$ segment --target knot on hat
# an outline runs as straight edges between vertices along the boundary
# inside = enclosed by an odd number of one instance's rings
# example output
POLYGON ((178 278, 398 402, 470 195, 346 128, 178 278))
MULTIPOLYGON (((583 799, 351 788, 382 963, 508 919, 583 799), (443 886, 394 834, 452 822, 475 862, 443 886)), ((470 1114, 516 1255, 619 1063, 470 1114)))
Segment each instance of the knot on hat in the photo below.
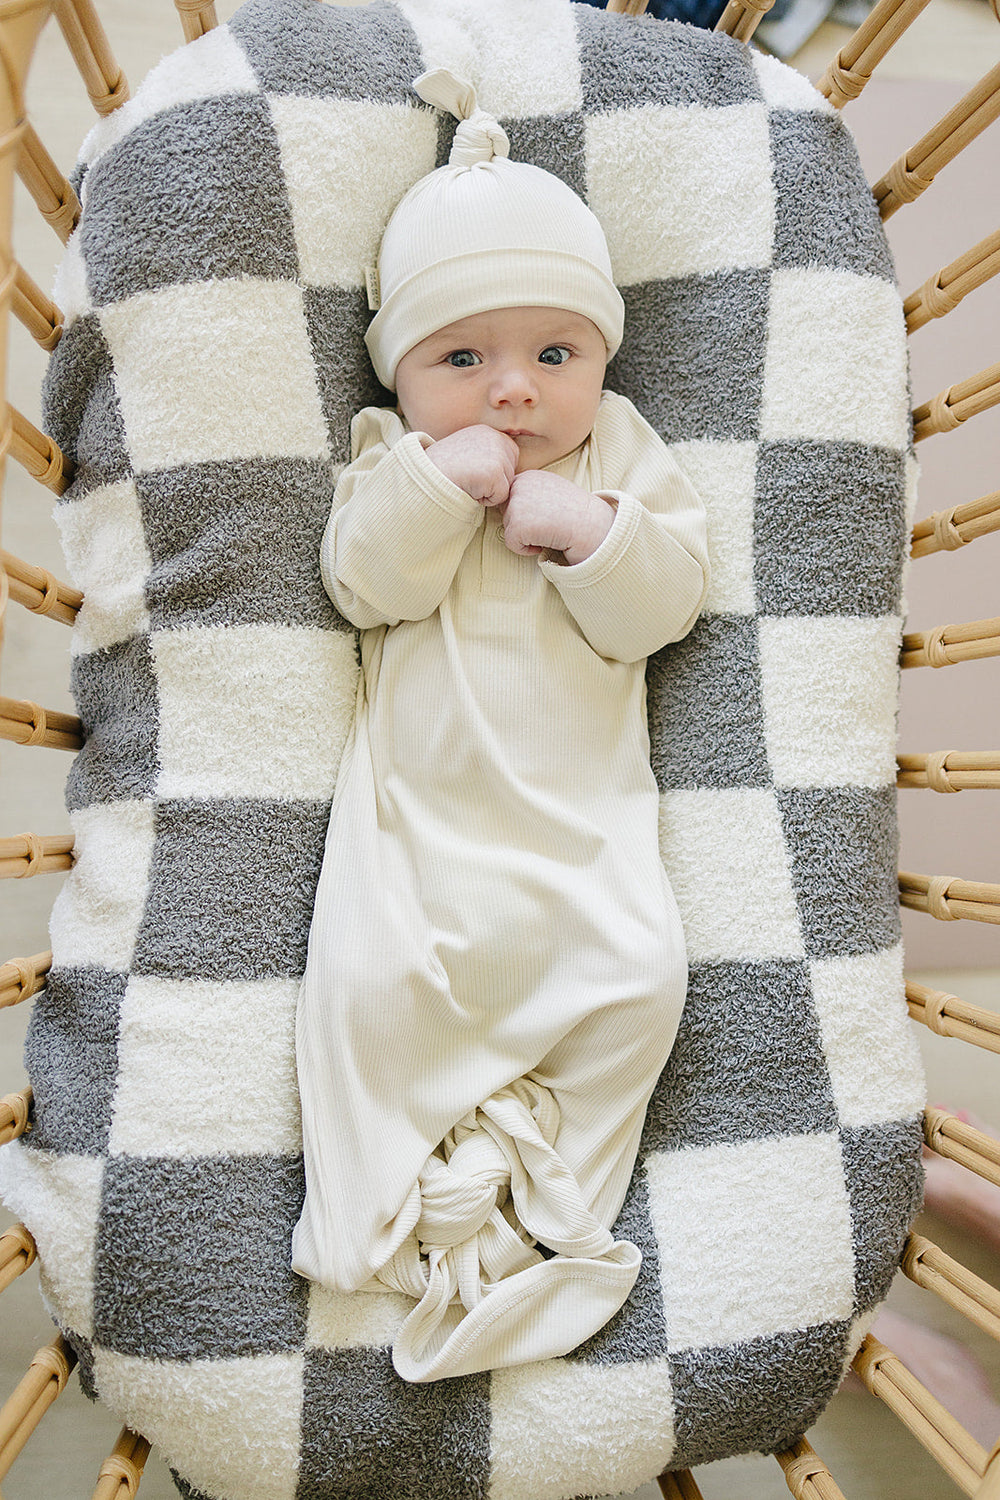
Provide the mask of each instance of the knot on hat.
POLYGON ((435 331, 478 314, 512 307, 557 308, 586 316, 603 334, 610 359, 623 339, 624 302, 614 283, 610 253, 601 224, 583 200, 560 178, 532 164, 509 160, 509 141, 495 118, 478 106, 474 88, 445 69, 435 69, 413 80, 419 98, 459 119, 449 163, 419 178, 398 203, 382 236, 377 269, 366 270, 370 304, 376 313, 364 336, 378 378, 392 390, 398 365, 406 353, 435 331))
POLYGON ((425 102, 448 111, 459 121, 449 159, 449 166, 465 169, 499 158, 507 158, 509 154, 509 139, 496 119, 478 106, 475 91, 470 84, 458 78, 447 69, 439 68, 423 74, 414 81, 414 90, 425 102))

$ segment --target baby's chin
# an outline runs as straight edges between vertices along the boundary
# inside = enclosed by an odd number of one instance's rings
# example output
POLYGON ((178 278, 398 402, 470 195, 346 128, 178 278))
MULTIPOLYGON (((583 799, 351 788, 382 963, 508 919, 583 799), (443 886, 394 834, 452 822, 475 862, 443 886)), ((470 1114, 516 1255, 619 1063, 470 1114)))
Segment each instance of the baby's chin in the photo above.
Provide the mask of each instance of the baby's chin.
POLYGON ((514 438, 519 454, 515 472, 519 474, 526 471, 547 468, 567 457, 582 445, 578 444, 564 450, 557 445, 553 445, 548 439, 530 436, 518 437, 514 438))

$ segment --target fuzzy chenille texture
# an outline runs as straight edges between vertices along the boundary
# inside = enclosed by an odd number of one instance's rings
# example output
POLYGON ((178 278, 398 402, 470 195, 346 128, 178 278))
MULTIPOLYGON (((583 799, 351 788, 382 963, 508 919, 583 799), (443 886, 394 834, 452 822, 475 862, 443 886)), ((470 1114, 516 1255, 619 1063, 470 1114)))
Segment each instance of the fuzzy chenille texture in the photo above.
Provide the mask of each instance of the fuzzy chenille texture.
POLYGON ((38 1239, 48 1301, 94 1393, 162 1449, 191 1500, 550 1500, 635 1489, 663 1469, 790 1443, 823 1409, 889 1282, 919 1193, 921 1080, 905 1015, 895 889, 894 710, 910 453, 903 318, 882 233, 846 128, 803 78, 724 36, 555 0, 404 0, 346 9, 309 0, 249 0, 230 22, 163 61, 129 104, 96 126, 77 170, 85 208, 58 280, 68 324, 47 379, 47 426, 80 467, 57 511, 74 579, 87 593, 74 636, 74 684, 88 738, 68 781, 79 857, 52 918, 55 967, 31 1025, 27 1057, 37 1102, 34 1133, 0 1155, 5 1196, 38 1239), (418 1387, 395 1377, 388 1348, 410 1303, 393 1293, 334 1296, 292 1274, 288 1246, 303 1194, 293 1019, 330 797, 355 698, 356 640, 321 588, 317 552, 354 411, 384 401, 366 362, 364 276, 392 207, 414 181, 446 157, 452 124, 413 96, 411 79, 442 64, 470 79, 510 135, 514 159, 536 162, 584 193, 604 224, 627 309, 626 340, 608 375, 667 440, 708 508, 713 580, 705 613, 688 639, 651 659, 648 672, 652 758, 662 798, 662 852, 684 921, 692 977, 679 1039, 653 1098, 633 1183, 616 1230, 645 1256, 634 1294, 608 1327, 567 1358, 418 1387))

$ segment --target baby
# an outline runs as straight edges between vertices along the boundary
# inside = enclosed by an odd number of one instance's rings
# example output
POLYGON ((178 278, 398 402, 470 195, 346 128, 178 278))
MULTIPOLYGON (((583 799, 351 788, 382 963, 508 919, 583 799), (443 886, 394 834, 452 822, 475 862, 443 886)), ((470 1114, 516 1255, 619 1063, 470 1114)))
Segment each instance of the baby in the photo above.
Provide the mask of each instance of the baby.
POLYGON ((703 602, 707 577, 704 509, 667 449, 627 399, 602 391, 606 364, 621 342, 624 312, 601 227, 579 197, 549 173, 507 160, 507 137, 460 82, 441 69, 416 81, 417 92, 460 118, 449 163, 413 186, 390 220, 379 255, 380 305, 366 337, 378 378, 398 395, 399 411, 365 409, 352 422, 352 462, 340 476, 322 549, 323 581, 340 611, 361 629, 362 670, 355 715, 336 786, 299 1007, 297 1045, 306 1165, 307 1200, 292 1243, 298 1273, 339 1291, 394 1289, 416 1300, 393 1343, 393 1364, 404 1380, 427 1381, 565 1354, 595 1332, 623 1305, 640 1269, 639 1249, 611 1233, 634 1166, 646 1105, 674 1041, 687 981, 681 922, 658 855, 658 793, 649 762, 644 673, 646 655, 688 632, 703 602))

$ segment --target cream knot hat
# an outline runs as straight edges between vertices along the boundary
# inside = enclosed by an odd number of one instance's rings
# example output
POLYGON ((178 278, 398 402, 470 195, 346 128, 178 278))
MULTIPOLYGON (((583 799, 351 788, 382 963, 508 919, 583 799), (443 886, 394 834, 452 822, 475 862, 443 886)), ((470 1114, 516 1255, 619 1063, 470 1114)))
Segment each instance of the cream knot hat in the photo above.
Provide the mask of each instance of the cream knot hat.
POLYGON ((443 68, 420 75, 412 87, 425 102, 450 111, 459 121, 448 163, 419 180, 404 196, 389 221, 381 244, 377 276, 369 275, 369 299, 378 310, 364 337, 377 375, 387 388, 394 389, 396 367, 404 354, 439 328, 476 313, 514 306, 552 307, 577 312, 592 320, 604 336, 610 358, 618 349, 623 333, 624 303, 614 283, 607 243, 598 220, 578 195, 558 178, 532 165, 508 160, 509 140, 497 120, 478 107, 474 89, 443 68))

